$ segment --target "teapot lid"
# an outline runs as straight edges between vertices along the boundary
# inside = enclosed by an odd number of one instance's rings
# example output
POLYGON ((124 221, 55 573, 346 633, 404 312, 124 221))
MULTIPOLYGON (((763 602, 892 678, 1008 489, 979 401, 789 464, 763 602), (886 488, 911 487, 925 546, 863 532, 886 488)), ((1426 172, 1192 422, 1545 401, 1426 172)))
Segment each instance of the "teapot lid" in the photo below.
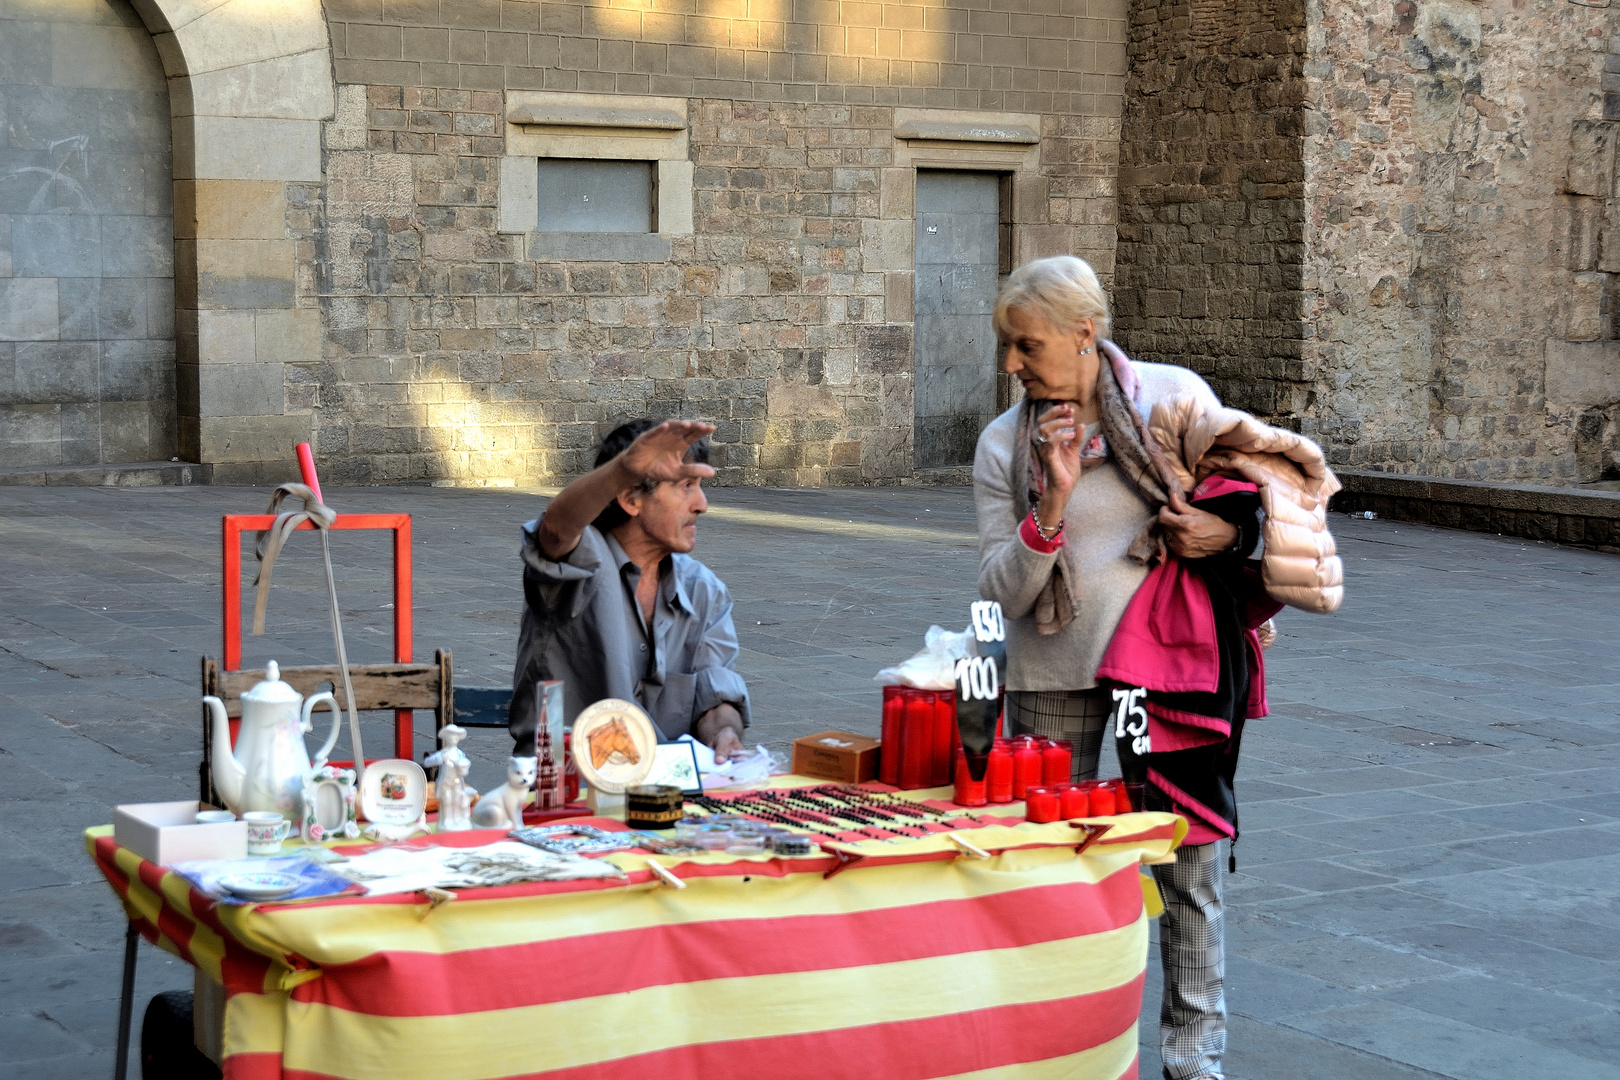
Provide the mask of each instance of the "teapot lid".
POLYGON ((300 704, 303 697, 289 684, 280 679, 279 664, 275 661, 270 661, 267 666, 266 678, 241 695, 243 701, 267 704, 300 704))

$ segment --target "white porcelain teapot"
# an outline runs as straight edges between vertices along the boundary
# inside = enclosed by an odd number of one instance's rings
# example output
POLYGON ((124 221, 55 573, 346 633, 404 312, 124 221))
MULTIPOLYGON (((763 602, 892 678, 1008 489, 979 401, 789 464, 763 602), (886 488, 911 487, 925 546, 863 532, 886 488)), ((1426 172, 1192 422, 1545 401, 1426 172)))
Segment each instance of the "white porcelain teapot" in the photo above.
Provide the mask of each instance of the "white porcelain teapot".
POLYGON ((241 695, 242 715, 234 753, 230 743, 229 724, 224 703, 215 696, 203 696, 212 718, 212 773, 214 785, 227 807, 239 815, 251 811, 279 811, 290 821, 300 820, 304 780, 325 763, 338 737, 341 718, 331 691, 314 694, 306 702, 294 688, 280 679, 279 665, 273 661, 269 663, 265 679, 241 695), (332 731, 311 763, 302 735, 312 729, 311 712, 322 701, 332 710, 332 731))

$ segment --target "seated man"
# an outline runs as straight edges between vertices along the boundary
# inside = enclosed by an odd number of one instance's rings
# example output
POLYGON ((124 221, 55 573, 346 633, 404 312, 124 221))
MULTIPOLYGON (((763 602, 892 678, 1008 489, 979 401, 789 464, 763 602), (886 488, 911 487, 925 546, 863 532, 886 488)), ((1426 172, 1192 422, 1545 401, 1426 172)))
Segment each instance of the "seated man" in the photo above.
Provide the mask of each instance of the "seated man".
POLYGON ((748 692, 743 678, 732 668, 739 653, 728 589, 710 569, 688 555, 695 547, 697 517, 708 508, 700 481, 714 475, 704 440, 714 426, 690 421, 654 422, 642 419, 619 426, 602 442, 594 470, 565 486, 537 519, 523 526, 524 610, 508 724, 519 754, 533 754, 535 727, 535 684, 543 680, 563 680, 566 721, 604 697, 635 701, 648 713, 666 741, 690 733, 725 760, 742 752, 741 734, 748 722, 748 692))

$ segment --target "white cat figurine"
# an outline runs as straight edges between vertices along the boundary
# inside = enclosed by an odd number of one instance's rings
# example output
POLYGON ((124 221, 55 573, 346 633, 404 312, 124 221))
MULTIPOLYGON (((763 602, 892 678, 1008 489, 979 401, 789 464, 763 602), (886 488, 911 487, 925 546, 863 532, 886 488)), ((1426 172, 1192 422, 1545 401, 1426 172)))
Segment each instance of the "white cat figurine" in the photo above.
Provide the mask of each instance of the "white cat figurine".
POLYGON ((536 777, 536 757, 515 757, 510 758, 506 784, 480 797, 472 813, 473 825, 485 828, 519 828, 522 823, 522 808, 536 777))

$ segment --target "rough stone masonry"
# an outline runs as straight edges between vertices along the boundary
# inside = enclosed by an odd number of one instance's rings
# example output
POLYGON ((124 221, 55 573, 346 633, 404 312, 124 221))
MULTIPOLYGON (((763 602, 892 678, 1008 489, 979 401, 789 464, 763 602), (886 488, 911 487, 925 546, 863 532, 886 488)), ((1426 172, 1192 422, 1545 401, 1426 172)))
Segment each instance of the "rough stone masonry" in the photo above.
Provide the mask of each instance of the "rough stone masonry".
POLYGON ((1620 64, 1609 0, 1330 0, 1316 5, 1297 0, 1157 2, 1133 3, 1120 199, 1119 294, 1124 341, 1146 355, 1183 362, 1208 375, 1227 401, 1271 416, 1321 440, 1340 466, 1462 479, 1567 484, 1620 479, 1616 434, 1620 365, 1614 273, 1620 270, 1620 226, 1613 157, 1620 111, 1620 64))

